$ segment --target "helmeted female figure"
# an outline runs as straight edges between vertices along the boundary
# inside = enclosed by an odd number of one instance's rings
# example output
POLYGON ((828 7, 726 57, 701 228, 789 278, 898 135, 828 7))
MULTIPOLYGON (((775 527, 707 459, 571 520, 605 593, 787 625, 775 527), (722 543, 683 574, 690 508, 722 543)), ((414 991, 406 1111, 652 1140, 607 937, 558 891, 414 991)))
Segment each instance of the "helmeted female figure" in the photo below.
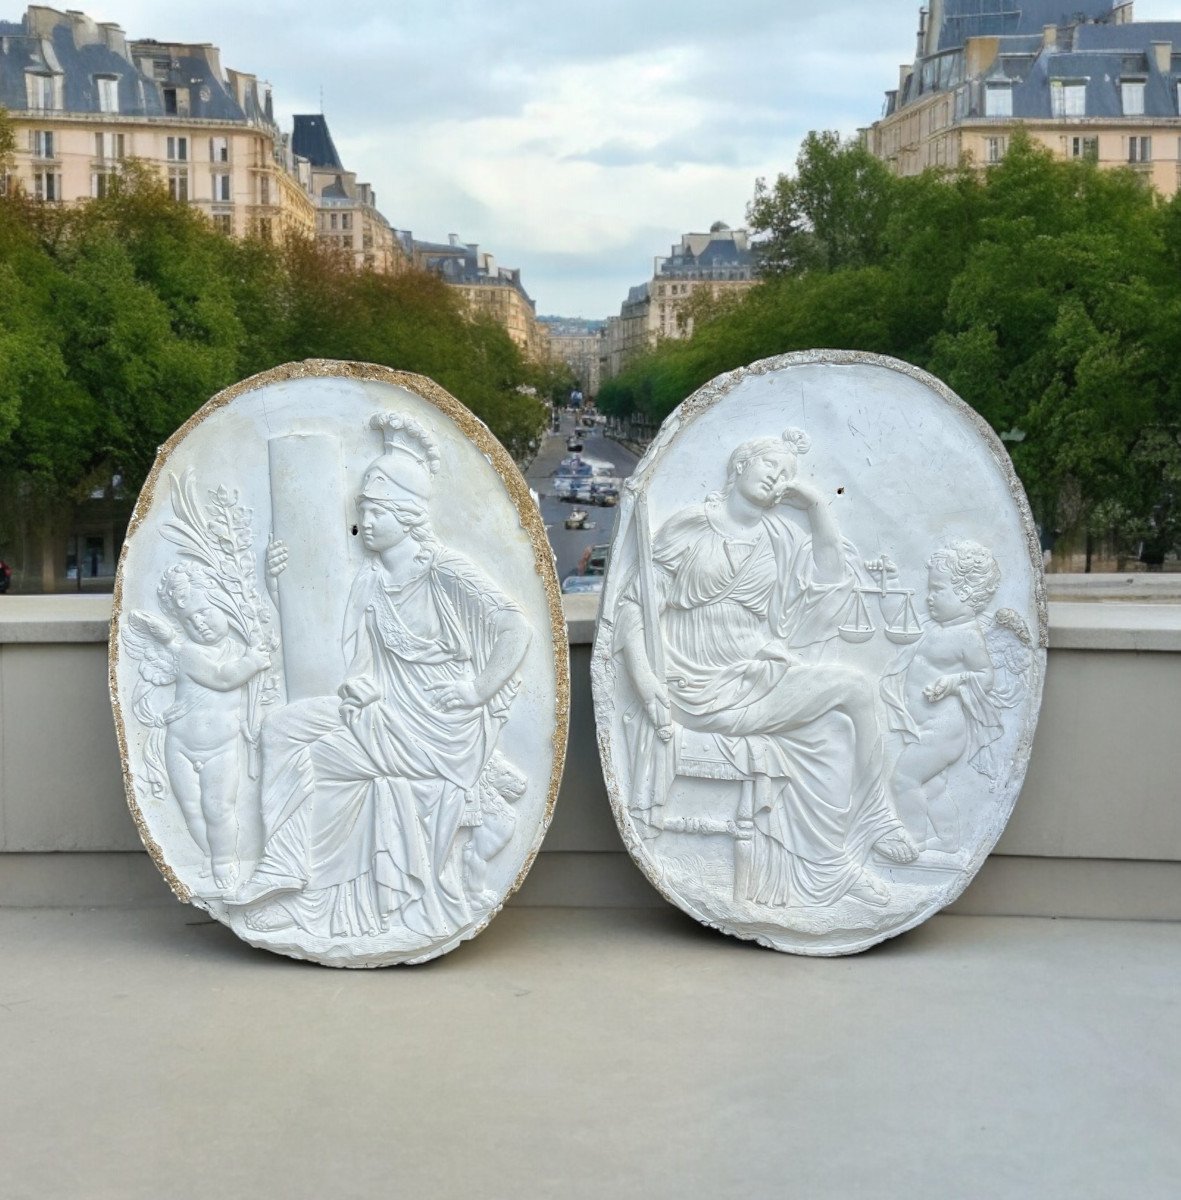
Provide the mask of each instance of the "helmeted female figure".
POLYGON ((259 865, 234 902, 247 906, 245 921, 254 930, 276 930, 292 923, 324 937, 371 935, 402 925, 414 938, 434 940, 449 936, 472 920, 471 904, 463 889, 455 836, 520 685, 515 677, 529 643, 529 628, 519 608, 492 585, 469 561, 438 543, 428 517, 431 483, 440 459, 428 433, 413 419, 386 413, 370 423, 383 434, 384 453, 365 470, 357 501, 359 534, 368 556, 352 584, 343 631, 346 676, 337 696, 297 701, 276 712, 264 726, 262 800, 265 846, 259 865))

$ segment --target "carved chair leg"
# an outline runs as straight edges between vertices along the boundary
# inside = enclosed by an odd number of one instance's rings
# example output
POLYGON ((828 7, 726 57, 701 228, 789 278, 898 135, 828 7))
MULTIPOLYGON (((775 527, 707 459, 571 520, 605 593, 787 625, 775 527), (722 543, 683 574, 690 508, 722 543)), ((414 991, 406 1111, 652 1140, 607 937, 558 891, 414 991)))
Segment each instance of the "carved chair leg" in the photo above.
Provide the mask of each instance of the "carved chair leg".
POLYGON ((742 780, 736 822, 736 830, 734 842, 734 865, 735 869, 734 900, 739 901, 747 899, 749 894, 753 841, 754 781, 742 780))

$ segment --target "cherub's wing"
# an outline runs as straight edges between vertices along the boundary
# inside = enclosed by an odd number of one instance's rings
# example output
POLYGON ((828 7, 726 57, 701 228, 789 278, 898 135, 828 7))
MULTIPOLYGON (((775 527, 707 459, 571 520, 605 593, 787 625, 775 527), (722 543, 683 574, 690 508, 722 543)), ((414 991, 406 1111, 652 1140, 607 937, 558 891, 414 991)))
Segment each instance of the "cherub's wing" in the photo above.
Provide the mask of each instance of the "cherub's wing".
POLYGON ((997 611, 985 636, 985 640, 994 670, 994 683, 989 692, 990 698, 1001 707, 1011 708, 1020 702, 1027 688, 1032 664, 1032 638, 1027 625, 1018 613, 1008 608, 997 611))
POLYGON ((122 632, 123 644, 140 664, 140 675, 147 683, 162 686, 175 682, 178 673, 175 634, 171 626, 161 618, 142 610, 135 610, 128 613, 128 622, 122 632))

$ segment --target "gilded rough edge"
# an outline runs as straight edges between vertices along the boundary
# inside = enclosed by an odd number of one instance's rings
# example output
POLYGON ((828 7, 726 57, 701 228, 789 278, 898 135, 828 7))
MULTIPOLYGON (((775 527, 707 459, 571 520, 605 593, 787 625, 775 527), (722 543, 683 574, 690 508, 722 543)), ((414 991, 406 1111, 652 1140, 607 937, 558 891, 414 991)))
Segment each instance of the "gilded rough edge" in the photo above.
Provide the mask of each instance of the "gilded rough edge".
MULTIPOLYGON (((301 378, 345 378, 400 387, 436 406, 484 454, 504 484, 533 547, 535 569, 542 581, 549 609, 554 660, 556 700, 552 768, 543 821, 519 873, 499 906, 463 936, 464 941, 480 933, 521 885, 534 862, 552 818, 564 768, 569 724, 570 682, 568 636, 554 558, 539 511, 529 493, 528 485, 514 461, 483 421, 429 377, 374 364, 321 359, 310 359, 274 367, 239 382, 214 395, 161 446, 135 505, 120 554, 113 593, 108 656, 108 678, 125 792, 136 829, 149 855, 179 900, 191 903, 192 895, 166 861, 162 850, 150 834, 137 798, 131 773, 117 679, 124 568, 131 538, 149 512, 162 470, 176 448, 198 425, 240 396, 273 384, 301 378)), ((417 962, 438 956, 454 946, 454 941, 423 957, 406 961, 417 962)))
MULTIPOLYGON (((757 361, 718 376, 702 385, 667 416, 636 468, 631 481, 638 488, 644 484, 662 453, 698 416, 714 407, 748 376, 768 374, 798 365, 871 365, 905 375, 929 389, 972 425, 985 443, 1004 478, 1021 519, 1033 572, 1034 603, 1038 621, 1037 647, 1042 651, 1029 711, 1015 751, 1008 795, 962 875, 910 920, 885 932, 875 932, 847 946, 780 945, 758 934, 736 930, 689 905, 669 887, 636 832, 614 768, 607 702, 614 693, 614 665, 603 623, 600 619, 592 648, 591 679, 597 738, 604 779, 616 824, 630 856, 663 899, 710 929, 772 949, 812 957, 838 957, 861 952, 916 927, 955 901, 972 882, 1006 827, 1025 780, 1043 696, 1048 635, 1048 611, 1041 549, 1028 500, 1003 444, 985 420, 937 377, 913 365, 891 357, 857 351, 820 349, 794 352, 757 361)), ((624 497, 616 530, 624 528, 633 503, 630 491, 624 497)), ((604 596, 611 581, 609 556, 604 596)))

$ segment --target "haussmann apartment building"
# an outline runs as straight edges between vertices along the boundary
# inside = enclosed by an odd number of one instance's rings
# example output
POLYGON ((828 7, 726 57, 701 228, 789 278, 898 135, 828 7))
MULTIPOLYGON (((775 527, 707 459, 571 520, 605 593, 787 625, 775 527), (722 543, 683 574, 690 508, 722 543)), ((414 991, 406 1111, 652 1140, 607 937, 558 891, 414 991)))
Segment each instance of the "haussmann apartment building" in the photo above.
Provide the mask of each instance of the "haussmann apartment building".
POLYGON ((1017 127, 1060 157, 1090 159, 1105 167, 1131 167, 1167 197, 1177 191, 1181 154, 1181 22, 1134 22, 1133 4, 1092 0, 934 0, 920 11, 915 62, 901 66, 898 88, 887 92, 883 117, 863 133, 865 146, 900 175, 915 175, 929 167, 984 166, 1001 160, 1017 127))

